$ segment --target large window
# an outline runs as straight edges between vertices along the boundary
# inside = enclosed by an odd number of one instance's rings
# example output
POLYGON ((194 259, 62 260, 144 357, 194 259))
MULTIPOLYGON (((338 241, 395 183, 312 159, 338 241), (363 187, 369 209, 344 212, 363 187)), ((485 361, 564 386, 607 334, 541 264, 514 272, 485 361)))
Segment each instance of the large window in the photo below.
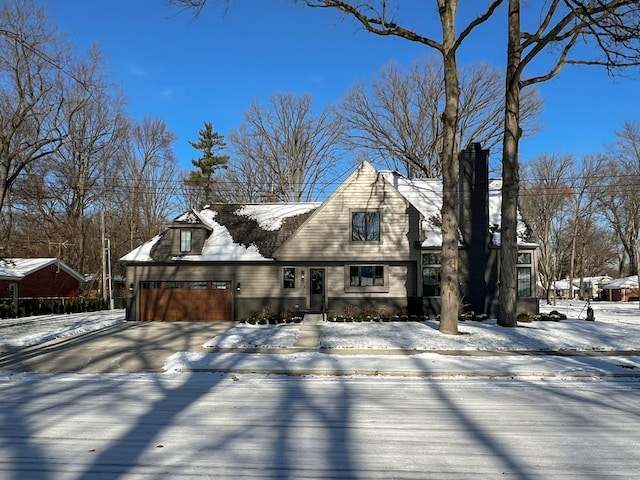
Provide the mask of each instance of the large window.
POLYGON ((283 289, 295 289, 296 268, 292 267, 283 267, 283 289))
POLYGON ((531 297, 531 290, 532 292, 531 283, 531 267, 517 267, 517 297, 531 297))
POLYGON ((439 252, 422 253, 422 266, 423 296, 440 296, 440 284, 441 280, 440 273, 440 268, 441 258, 439 252))
POLYGON ((517 297, 532 297, 532 266, 530 265, 532 262, 532 254, 529 252, 523 253, 519 251, 517 261, 518 265, 522 265, 517 267, 517 297))
POLYGON ((191 252, 192 238, 192 231, 189 229, 180 229, 180 252, 191 252))
POLYGON ((352 212, 352 241, 380 241, 380 211, 360 211, 358 212, 352 212))
POLYGON ((384 286, 384 267, 380 265, 374 266, 370 265, 364 266, 350 266, 350 287, 384 286))

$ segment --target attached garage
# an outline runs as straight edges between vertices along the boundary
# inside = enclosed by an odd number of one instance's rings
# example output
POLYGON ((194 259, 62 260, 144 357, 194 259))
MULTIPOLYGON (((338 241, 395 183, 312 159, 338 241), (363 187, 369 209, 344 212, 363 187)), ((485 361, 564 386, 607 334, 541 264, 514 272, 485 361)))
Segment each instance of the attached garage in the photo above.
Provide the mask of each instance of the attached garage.
POLYGON ((231 282, 225 281, 144 281, 139 284, 140 321, 229 321, 233 319, 233 292, 231 288, 231 282))

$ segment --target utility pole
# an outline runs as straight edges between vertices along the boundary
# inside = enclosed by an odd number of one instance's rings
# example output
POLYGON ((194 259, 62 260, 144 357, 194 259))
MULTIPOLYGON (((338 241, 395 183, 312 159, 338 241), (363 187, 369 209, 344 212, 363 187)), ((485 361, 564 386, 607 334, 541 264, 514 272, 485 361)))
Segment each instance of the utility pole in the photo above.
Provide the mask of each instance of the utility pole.
POLYGON ((106 288, 107 282, 107 273, 106 262, 107 262, 105 246, 105 228, 104 211, 101 211, 101 240, 102 262, 102 282, 101 286, 103 300, 106 304, 107 300, 107 292, 106 288))

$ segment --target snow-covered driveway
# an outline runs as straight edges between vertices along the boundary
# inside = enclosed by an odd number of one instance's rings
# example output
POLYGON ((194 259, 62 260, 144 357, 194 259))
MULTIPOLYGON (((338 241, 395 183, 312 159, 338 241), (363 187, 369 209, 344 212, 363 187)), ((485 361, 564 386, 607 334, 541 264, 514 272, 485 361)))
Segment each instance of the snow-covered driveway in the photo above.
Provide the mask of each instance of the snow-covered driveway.
POLYGON ((216 479, 239 478, 282 479, 321 478, 366 479, 384 478, 445 479, 564 479, 636 478, 640 467, 640 384, 637 380, 485 379, 458 379, 363 377, 295 377, 209 374, 78 375, 0 375, 0 479, 216 479))

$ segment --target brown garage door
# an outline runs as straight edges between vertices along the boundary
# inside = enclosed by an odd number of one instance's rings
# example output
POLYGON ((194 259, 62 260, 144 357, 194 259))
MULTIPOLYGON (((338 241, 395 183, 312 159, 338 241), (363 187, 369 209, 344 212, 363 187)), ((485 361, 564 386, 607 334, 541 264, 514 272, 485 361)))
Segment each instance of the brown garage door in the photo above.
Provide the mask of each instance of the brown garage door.
POLYGON ((145 321, 227 321, 232 320, 232 292, 230 282, 210 281, 174 281, 170 282, 140 282, 140 320, 145 321))

